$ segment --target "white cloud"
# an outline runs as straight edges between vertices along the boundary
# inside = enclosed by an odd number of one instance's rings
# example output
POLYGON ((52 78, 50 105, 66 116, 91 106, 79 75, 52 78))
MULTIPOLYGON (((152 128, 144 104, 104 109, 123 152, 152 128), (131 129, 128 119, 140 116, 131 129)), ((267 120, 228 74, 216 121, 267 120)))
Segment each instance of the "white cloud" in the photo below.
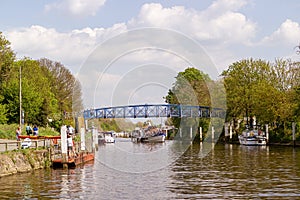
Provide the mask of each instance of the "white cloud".
POLYGON ((225 43, 243 43, 248 42, 255 34, 257 26, 244 15, 238 12, 234 12, 246 4, 246 2, 237 0, 233 1, 225 0, 217 0, 207 9, 202 11, 198 11, 191 9, 187 9, 182 6, 176 6, 169 8, 165 8, 160 4, 155 3, 143 5, 140 11, 139 16, 131 20, 128 24, 132 27, 140 26, 149 27, 159 27, 172 29, 186 34, 201 41, 208 41, 206 40, 225 43))
POLYGON ((100 7, 104 5, 106 0, 58 0, 57 2, 49 4, 46 5, 45 8, 46 11, 56 10, 60 11, 64 13, 66 12, 71 15, 78 16, 87 16, 92 15, 92 16, 96 15, 96 14, 100 7))
POLYGON ((260 43, 260 45, 276 46, 280 44, 283 45, 292 45, 296 46, 299 43, 300 39, 300 27, 299 23, 293 21, 289 19, 288 19, 284 22, 283 22, 279 28, 269 36, 264 37, 260 43))
POLYGON ((79 67, 80 65, 93 49, 101 42, 108 38, 118 34, 127 30, 126 24, 116 24, 108 29, 98 28, 93 29, 89 28, 85 28, 80 30, 74 30, 67 33, 59 32, 54 29, 50 28, 49 29, 41 26, 36 25, 26 28, 17 29, 9 31, 3 32, 11 43, 12 47, 16 52, 18 56, 27 56, 34 59, 38 59, 44 57, 54 60, 59 61, 73 69, 74 72, 75 67, 79 67))

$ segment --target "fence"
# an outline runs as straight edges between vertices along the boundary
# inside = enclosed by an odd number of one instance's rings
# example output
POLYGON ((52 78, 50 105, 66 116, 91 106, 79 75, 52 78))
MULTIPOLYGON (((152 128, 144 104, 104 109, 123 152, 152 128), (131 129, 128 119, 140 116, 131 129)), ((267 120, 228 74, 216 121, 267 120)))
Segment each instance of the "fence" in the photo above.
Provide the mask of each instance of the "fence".
POLYGON ((51 141, 48 139, 42 139, 38 140, 22 141, 1 141, 0 144, 0 152, 10 151, 18 149, 27 148, 34 148, 36 149, 40 147, 47 148, 45 147, 50 147, 51 141))

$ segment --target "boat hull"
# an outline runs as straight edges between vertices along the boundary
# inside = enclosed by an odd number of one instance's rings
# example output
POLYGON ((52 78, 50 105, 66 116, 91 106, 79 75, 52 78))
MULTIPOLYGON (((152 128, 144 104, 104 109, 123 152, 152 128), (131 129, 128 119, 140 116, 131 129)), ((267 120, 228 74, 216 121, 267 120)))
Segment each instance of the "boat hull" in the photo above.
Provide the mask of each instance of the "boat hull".
POLYGON ((250 146, 266 146, 267 142, 266 138, 264 137, 247 137, 239 136, 239 141, 241 145, 250 146))
POLYGON ((162 142, 166 141, 165 140, 165 135, 160 135, 156 136, 144 137, 141 138, 141 142, 150 142, 154 143, 159 142, 157 143, 162 142))

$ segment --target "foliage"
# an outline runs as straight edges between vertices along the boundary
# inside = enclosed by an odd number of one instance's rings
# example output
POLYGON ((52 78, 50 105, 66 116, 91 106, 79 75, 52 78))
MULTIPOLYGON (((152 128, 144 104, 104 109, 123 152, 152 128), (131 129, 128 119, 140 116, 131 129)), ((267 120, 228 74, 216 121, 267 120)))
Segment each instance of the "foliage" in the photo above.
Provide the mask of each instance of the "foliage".
POLYGON ((22 110, 24 113, 24 119, 25 123, 34 124, 41 126, 45 126, 49 124, 49 119, 52 119, 51 125, 52 125, 56 128, 62 125, 64 118, 64 113, 75 111, 83 111, 81 86, 75 78, 68 69, 67 69, 60 63, 49 60, 45 58, 38 61, 28 58, 24 58, 16 61, 14 52, 11 50, 9 41, 4 38, 0 31, 0 116, 0 124, 9 123, 18 123, 20 116, 20 105, 22 106, 22 110), (20 103, 20 88, 21 90, 21 101, 20 103))
POLYGON ((81 96, 81 86, 80 84, 71 73, 70 70, 66 69, 62 64, 58 62, 54 62, 48 59, 44 58, 39 60, 39 62, 42 67, 44 71, 44 75, 50 80, 50 87, 51 91, 55 96, 58 102, 59 110, 64 112, 81 111, 83 108, 81 96))
POLYGON ((10 47, 10 42, 7 40, 5 38, 2 34, 2 32, 0 32, 0 90, 2 87, 2 83, 4 83, 9 75, 11 68, 13 65, 15 59, 15 55, 11 48, 10 47))
POLYGON ((131 121, 124 119, 99 119, 98 122, 99 122, 100 130, 105 131, 113 131, 117 132, 126 131, 130 131, 134 130, 135 126, 131 121))
MULTIPOLYGON (((210 90, 214 84, 207 74, 205 74, 199 70, 195 68, 188 68, 183 72, 179 72, 173 85, 172 89, 169 90, 168 94, 165 98, 166 103, 173 104, 198 105, 207 106, 211 106, 211 101, 210 90)), ((203 119, 189 119, 185 120, 180 118, 171 118, 168 122, 169 125, 173 124, 177 128, 183 126, 208 127, 209 120, 203 119)))
POLYGON ((1 124, 0 127, 0 138, 3 139, 16 139, 16 130, 18 126, 17 124, 1 124))
POLYGON ((292 62, 289 60, 276 59, 274 63, 270 63, 262 60, 245 59, 234 63, 226 70, 224 70, 222 74, 226 91, 227 99, 227 121, 236 121, 239 119, 244 119, 246 116, 247 124, 251 124, 251 119, 255 117, 258 124, 269 124, 271 129, 272 139, 277 140, 274 134, 281 134, 282 132, 281 138, 287 138, 285 128, 287 122, 295 120, 295 117, 299 116, 296 111, 300 106, 299 102, 300 96, 298 89, 300 85, 300 70, 299 63, 292 62))

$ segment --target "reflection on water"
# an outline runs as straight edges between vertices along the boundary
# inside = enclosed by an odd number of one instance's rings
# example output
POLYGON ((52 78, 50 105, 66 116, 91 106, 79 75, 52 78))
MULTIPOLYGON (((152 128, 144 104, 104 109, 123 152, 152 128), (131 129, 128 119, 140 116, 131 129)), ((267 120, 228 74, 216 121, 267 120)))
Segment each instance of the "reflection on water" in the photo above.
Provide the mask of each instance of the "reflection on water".
POLYGON ((255 199, 259 198, 278 199, 295 199, 300 198, 300 150, 287 147, 248 147, 236 145, 217 145, 210 151, 212 144, 206 143, 199 145, 193 145, 186 149, 187 145, 169 141, 163 144, 134 144, 127 140, 122 139, 113 144, 101 146, 96 155, 97 159, 93 162, 72 170, 39 170, 0 178, 0 199, 121 199, 243 199, 255 199))

